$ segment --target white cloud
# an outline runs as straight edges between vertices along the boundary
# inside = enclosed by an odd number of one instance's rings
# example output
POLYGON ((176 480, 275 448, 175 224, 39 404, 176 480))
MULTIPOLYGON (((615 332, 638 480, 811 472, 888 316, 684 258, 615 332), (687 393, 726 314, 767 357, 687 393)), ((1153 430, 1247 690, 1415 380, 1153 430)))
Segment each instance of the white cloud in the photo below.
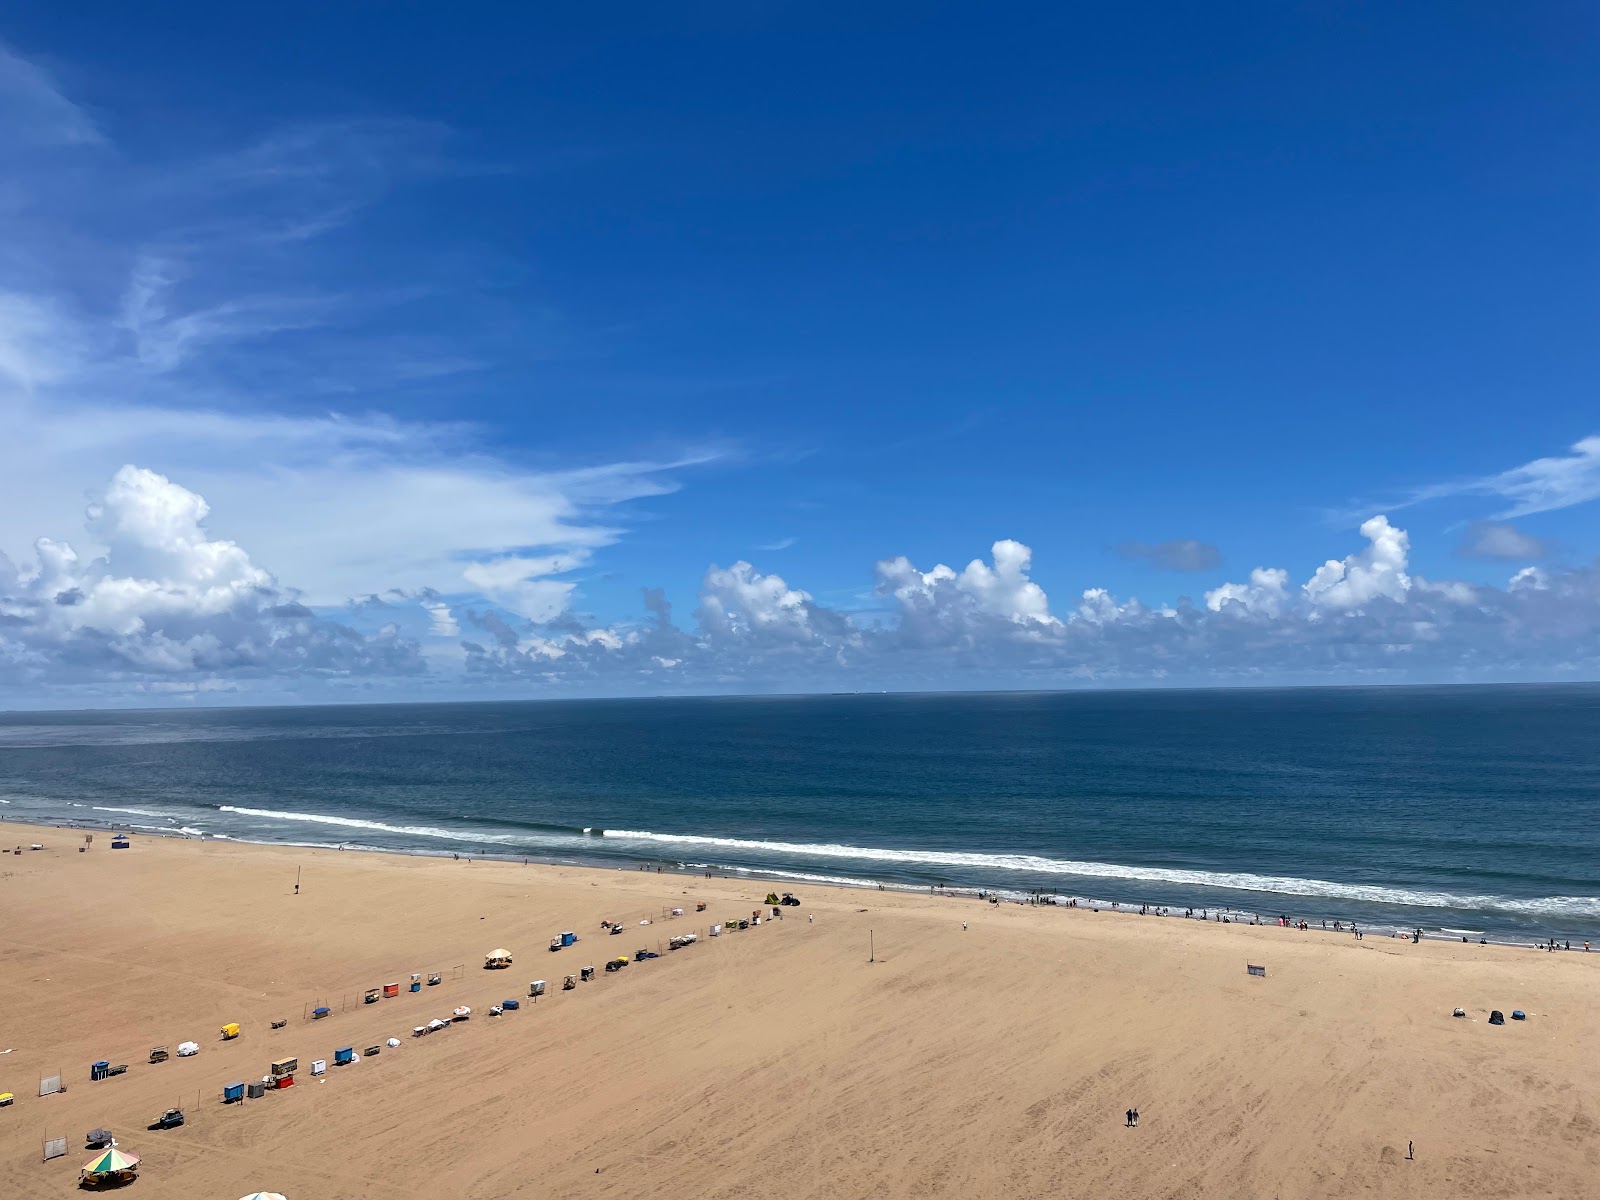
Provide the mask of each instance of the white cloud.
POLYGON ((818 638, 823 632, 812 619, 816 608, 810 594, 790 587, 778 574, 761 575, 749 563, 742 560, 725 569, 713 565, 704 576, 697 615, 708 636, 714 638, 753 639, 805 642, 818 638))
POLYGON ((1467 495, 1496 496, 1510 502, 1510 506, 1492 516, 1493 521, 1507 521, 1582 504, 1600 497, 1600 434, 1579 439, 1567 454, 1540 458, 1498 473, 1466 480, 1433 485, 1415 490, 1399 507, 1445 498, 1467 495))
MULTIPOLYGON (((125 463, 138 462, 209 497, 220 537, 246 545, 265 569, 293 573, 304 601, 320 607, 391 588, 461 594, 514 559, 584 555, 621 538, 629 502, 671 492, 677 468, 716 457, 710 450, 639 462, 619 454, 568 470, 535 465, 486 449, 485 431, 463 425, 393 419, 376 410, 383 392, 473 367, 475 355, 413 319, 392 340, 368 343, 354 333, 427 292, 334 278, 308 243, 328 240, 400 180, 450 170, 436 126, 400 120, 323 121, 276 131, 250 144, 148 162, 110 149, 97 129, 38 68, 0 47, 0 125, 49 132, 50 148, 1 136, 11 184, 0 191, 0 404, 0 552, 22 557, 40 534, 76 537, 83 499, 125 463), (329 411, 330 395, 354 411, 329 411)), ((491 596, 541 620, 564 606, 574 585, 529 571, 491 596)), ((93 529, 83 548, 90 556, 106 550, 93 529)))
POLYGON ((0 558, 0 680, 9 685, 175 677, 170 683, 209 687, 203 680, 225 673, 276 677, 310 675, 412 675, 422 668, 414 646, 388 627, 368 636, 319 617, 297 602, 236 543, 212 537, 204 527, 209 509, 202 497, 149 470, 129 465, 121 468, 89 507, 86 526, 105 551, 97 557, 80 556, 69 543, 38 539, 32 569, 20 572, 0 558))
POLYGON ((430 616, 430 632, 434 637, 451 638, 459 637, 460 627, 449 606, 441 601, 424 601, 421 606, 430 616))
POLYGON ((1303 587, 1308 600, 1320 608, 1356 609, 1377 599, 1403 600, 1412 583, 1406 571, 1409 540, 1406 532, 1391 525, 1385 516, 1378 515, 1363 523, 1359 532, 1372 543, 1365 551, 1342 560, 1328 560, 1303 587))
POLYGON ((997 541, 992 546, 992 566, 975 558, 960 573, 941 563, 924 573, 903 556, 877 563, 877 593, 893 602, 902 639, 922 645, 969 640, 983 632, 999 631, 1003 637, 1037 637, 1059 628, 1062 622, 1050 613, 1047 593, 1030 578, 1031 549, 1010 539, 997 541))
POLYGON ((482 594, 498 601, 520 615, 540 624, 552 622, 567 610, 576 586, 574 582, 547 578, 573 570, 589 560, 587 551, 579 550, 567 554, 532 557, 512 556, 469 565, 461 572, 465 581, 482 594))
POLYGON ((1221 613, 1228 604, 1238 605, 1245 612, 1272 617, 1280 615, 1289 602, 1287 587, 1289 579, 1288 571, 1279 568, 1256 568, 1251 571, 1248 584, 1226 583, 1206 593, 1204 597, 1208 610, 1221 613))
POLYGON ((1541 567, 1529 566, 1518 571, 1509 579, 1508 587, 1511 592, 1526 591, 1547 591, 1550 586, 1549 576, 1541 567))
POLYGON ((1537 459, 1479 482, 1478 487, 1513 501, 1512 506, 1495 516, 1499 520, 1508 520, 1571 506, 1600 497, 1600 436, 1589 436, 1575 443, 1568 455, 1537 459))

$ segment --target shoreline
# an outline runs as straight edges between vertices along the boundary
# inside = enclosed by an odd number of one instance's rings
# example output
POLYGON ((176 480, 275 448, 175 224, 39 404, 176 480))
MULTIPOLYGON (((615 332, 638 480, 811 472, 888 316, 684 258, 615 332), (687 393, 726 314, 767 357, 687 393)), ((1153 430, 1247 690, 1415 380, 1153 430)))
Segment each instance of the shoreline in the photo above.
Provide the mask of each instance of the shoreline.
MULTIPOLYGON (((1279 916, 1236 907, 1192 906, 1206 916, 1185 916, 1184 906, 1143 901, 1118 901, 1058 890, 1027 891, 996 886, 925 886, 867 877, 825 876, 770 868, 717 866, 711 870, 714 878, 825 887, 982 901, 992 895, 1004 903, 1156 916, 1213 924, 1279 927, 1279 916)), ((177 828, 172 829, 86 818, 46 825, 13 821, 0 812, 0 826, 82 830, 99 833, 126 829, 130 834, 178 840, 396 856, 402 858, 532 864, 590 870, 644 873, 645 867, 631 868, 600 859, 586 860, 579 856, 478 852, 467 856, 453 851, 374 846, 357 842, 318 842, 246 837, 177 828)), ((1398 923, 1373 921, 1361 926, 1350 918, 1280 911, 1294 929, 1302 919, 1308 932, 1350 937, 1359 929, 1385 939, 1409 938, 1417 929, 1423 941, 1502 946, 1553 952, 1580 952, 1596 938, 1579 935, 1577 948, 1568 937, 1548 935, 1548 942, 1509 937, 1499 932, 1443 926, 1402 928, 1398 923)), ((687 878, 706 877, 707 871, 673 858, 654 860, 659 873, 687 878)), ((1440 910, 1460 916, 1460 910, 1440 910)))

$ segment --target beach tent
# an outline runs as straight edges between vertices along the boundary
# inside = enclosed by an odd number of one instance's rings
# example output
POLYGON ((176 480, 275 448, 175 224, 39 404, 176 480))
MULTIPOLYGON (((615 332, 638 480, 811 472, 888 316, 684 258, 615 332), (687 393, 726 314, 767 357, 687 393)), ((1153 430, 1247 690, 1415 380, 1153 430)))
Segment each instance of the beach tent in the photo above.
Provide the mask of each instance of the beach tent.
POLYGON ((220 1033, 222 1040, 231 1040, 238 1037, 241 1031, 241 1026, 237 1023, 229 1023, 224 1025, 220 1029, 220 1033))
POLYGON ((1504 1014, 1499 1010, 1493 1010, 1490 1015, 1489 1019, 1489 1023, 1493 1025, 1504 1025, 1504 1014))
POLYGON ((97 1155, 82 1167, 81 1176, 90 1179, 134 1171, 140 1159, 138 1155, 128 1154, 113 1147, 97 1155))
POLYGON ((177 1055, 180 1057, 187 1057, 197 1055, 200 1049, 199 1045, 192 1041, 180 1042, 177 1048, 177 1055))
POLYGON ((402 1044, 398 1038, 390 1037, 392 1038, 387 1039, 386 1044, 391 1048, 399 1047, 402 1044))

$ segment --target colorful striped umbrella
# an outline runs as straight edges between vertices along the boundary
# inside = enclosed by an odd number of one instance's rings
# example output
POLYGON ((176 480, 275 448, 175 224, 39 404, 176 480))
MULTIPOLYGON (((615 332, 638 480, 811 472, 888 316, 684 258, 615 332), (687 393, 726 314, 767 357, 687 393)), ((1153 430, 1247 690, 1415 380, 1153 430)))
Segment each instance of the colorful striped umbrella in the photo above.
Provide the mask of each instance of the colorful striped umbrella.
POLYGON ((92 1176, 110 1174, 132 1169, 140 1160, 138 1155, 128 1154, 114 1148, 109 1148, 82 1167, 82 1174, 92 1176))

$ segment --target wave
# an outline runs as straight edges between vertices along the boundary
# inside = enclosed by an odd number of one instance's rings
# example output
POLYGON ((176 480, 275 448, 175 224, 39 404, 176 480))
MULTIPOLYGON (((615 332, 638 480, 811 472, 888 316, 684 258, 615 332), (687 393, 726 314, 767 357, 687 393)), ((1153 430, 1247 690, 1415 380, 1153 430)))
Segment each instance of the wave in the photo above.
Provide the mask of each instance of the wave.
POLYGON ((453 830, 430 826, 393 825, 382 822, 320 814, 289 812, 228 805, 220 805, 219 811, 238 815, 284 821, 299 822, 375 831, 408 836, 428 837, 453 841, 480 843, 509 843, 517 839, 512 835, 483 833, 470 830, 453 830))
POLYGON ((91 806, 94 811, 143 816, 156 818, 173 819, 170 814, 142 808, 130 807, 91 806))
POLYGON ((831 843, 815 844, 607 829, 603 835, 608 838, 841 860, 965 868, 977 872, 1025 872, 1038 875, 1130 880, 1205 888, 1301 896, 1380 904, 1438 908, 1506 911, 1533 915, 1600 916, 1600 896, 1560 896, 1520 898, 1491 895, 1473 895, 1240 872, 1216 872, 1190 869, 1145 867, 1090 861, 1052 859, 1040 856, 875 848, 831 843))

